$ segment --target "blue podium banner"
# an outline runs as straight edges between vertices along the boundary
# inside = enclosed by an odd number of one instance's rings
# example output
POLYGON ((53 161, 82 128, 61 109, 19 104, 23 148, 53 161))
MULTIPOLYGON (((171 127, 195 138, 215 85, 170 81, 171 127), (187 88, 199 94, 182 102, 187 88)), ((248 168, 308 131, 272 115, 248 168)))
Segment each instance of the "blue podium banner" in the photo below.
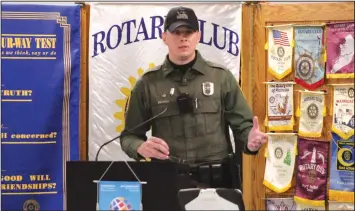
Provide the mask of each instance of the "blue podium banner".
POLYGON ((2 4, 1 25, 1 110, 1 145, 1 157, 2 161, 1 172, 1 210, 66 210, 65 194, 67 189, 65 180, 66 168, 66 161, 79 159, 79 121, 80 45, 80 5, 58 5, 2 4))
POLYGON ((99 190, 99 202, 98 200, 99 206, 99 210, 101 211, 108 210, 142 210, 142 206, 141 202, 142 196, 142 186, 140 182, 124 181, 100 181, 98 186, 99 190))

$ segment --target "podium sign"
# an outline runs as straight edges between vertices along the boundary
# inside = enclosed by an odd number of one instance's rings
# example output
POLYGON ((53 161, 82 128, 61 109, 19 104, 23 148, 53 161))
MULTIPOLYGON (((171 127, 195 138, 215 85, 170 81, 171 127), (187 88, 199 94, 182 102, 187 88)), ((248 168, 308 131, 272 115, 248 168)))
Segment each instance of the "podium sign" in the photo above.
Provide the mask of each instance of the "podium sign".
POLYGON ((98 181, 99 201, 99 210, 142 210, 141 204, 142 192, 142 186, 141 182, 127 181, 98 181))

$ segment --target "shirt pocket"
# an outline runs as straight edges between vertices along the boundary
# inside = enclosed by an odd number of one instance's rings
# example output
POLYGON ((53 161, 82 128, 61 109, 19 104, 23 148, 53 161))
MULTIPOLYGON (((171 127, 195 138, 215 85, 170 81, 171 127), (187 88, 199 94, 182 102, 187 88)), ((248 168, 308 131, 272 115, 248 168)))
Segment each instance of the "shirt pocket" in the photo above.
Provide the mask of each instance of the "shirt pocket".
POLYGON ((196 115, 196 120, 198 127, 197 127, 199 136, 200 135, 205 134, 210 134, 214 133, 219 132, 219 131, 221 127, 221 105, 219 100, 213 99, 203 99, 198 101, 198 108, 196 108, 194 112, 196 115))
POLYGON ((152 134, 155 136, 163 138, 181 136, 183 136, 182 119, 180 116, 180 112, 175 104, 177 103, 170 103, 168 104, 164 104, 156 105, 152 106, 152 117, 156 116, 158 117, 154 118, 153 123, 152 134))

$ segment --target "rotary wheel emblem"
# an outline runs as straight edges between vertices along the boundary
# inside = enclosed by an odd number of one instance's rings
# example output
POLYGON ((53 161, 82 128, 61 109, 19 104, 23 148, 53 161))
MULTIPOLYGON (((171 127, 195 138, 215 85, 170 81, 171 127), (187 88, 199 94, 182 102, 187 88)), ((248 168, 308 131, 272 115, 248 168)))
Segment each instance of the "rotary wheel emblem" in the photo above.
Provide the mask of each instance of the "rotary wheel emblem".
POLYGON ((270 97, 269 100, 270 103, 274 103, 275 102, 275 98, 274 97, 270 97))
POLYGON ((282 149, 278 147, 276 148, 274 154, 275 152, 275 156, 278 160, 279 159, 282 157, 283 153, 282 149))
POLYGON ((345 151, 343 155, 344 156, 344 160, 348 161, 351 160, 351 153, 349 151, 345 151))
POLYGON ((354 88, 349 88, 348 92, 348 96, 351 98, 354 98, 354 88))
POLYGON ((296 62, 296 70, 297 74, 301 79, 305 81, 309 80, 313 77, 314 73, 314 62, 311 56, 307 55, 300 55, 299 59, 296 62))
POLYGON ((285 52, 284 48, 280 46, 280 47, 277 48, 277 54, 279 57, 283 57, 285 53, 285 52))
POLYGON ((316 104, 313 103, 309 105, 307 109, 307 113, 308 115, 311 119, 315 119, 318 115, 319 111, 318 106, 317 108, 316 104))

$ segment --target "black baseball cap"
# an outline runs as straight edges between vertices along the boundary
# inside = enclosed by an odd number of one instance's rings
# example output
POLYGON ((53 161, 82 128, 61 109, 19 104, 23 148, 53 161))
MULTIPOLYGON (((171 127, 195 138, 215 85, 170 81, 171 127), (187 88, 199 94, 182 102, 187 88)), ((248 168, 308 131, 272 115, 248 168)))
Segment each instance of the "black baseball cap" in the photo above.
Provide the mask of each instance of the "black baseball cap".
POLYGON ((168 31, 172 32, 176 29, 181 26, 185 26, 190 28, 195 31, 199 31, 199 26, 197 17, 193 9, 185 7, 179 6, 181 7, 175 7, 169 10, 169 11, 166 17, 164 25, 164 31, 168 31))

